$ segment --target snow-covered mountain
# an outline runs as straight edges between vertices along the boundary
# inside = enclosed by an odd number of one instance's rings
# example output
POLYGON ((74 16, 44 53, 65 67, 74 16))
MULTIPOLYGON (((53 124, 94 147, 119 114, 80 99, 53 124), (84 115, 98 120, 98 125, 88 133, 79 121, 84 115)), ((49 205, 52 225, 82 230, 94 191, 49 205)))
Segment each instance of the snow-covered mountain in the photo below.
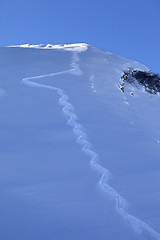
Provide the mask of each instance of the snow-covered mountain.
POLYGON ((87 44, 57 45, 29 45, 29 44, 0 48, 0 124, 1 128, 0 141, 0 183, 1 189, 0 212, 0 237, 4 240, 47 240, 51 239, 60 240, 107 240, 121 240, 160 239, 160 125, 160 102, 159 94, 151 94, 145 90, 143 86, 129 83, 123 79, 125 71, 150 71, 143 65, 108 52, 103 52, 87 44))

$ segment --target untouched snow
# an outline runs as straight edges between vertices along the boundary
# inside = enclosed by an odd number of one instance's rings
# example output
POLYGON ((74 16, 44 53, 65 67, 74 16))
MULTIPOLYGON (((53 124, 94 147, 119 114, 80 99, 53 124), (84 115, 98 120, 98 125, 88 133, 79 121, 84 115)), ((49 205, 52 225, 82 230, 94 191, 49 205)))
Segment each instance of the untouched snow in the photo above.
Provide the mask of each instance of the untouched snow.
POLYGON ((148 71, 149 69, 138 63, 110 53, 104 53, 86 44, 75 44, 71 45, 22 45, 0 49, 1 77, 1 134, 1 200, 1 239, 93 239, 160 239, 160 204, 159 182, 160 178, 159 147, 159 96, 153 96, 128 84, 125 88, 125 93, 122 93, 118 86, 121 82, 123 71, 129 68, 148 71), (134 97, 129 93, 134 92, 134 97))

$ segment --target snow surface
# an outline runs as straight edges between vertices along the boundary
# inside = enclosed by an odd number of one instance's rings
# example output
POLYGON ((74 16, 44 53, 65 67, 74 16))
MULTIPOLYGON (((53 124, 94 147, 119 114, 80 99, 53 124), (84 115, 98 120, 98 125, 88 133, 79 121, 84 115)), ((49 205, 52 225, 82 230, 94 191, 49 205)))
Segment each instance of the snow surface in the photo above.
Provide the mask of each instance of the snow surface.
POLYGON ((0 48, 0 69, 1 83, 0 90, 1 112, 0 121, 1 127, 0 146, 1 152, 0 170, 1 186, 0 222, 1 230, 0 235, 3 240, 18 239, 77 239, 91 239, 95 240, 104 239, 114 240, 125 239, 135 240, 142 239, 160 239, 160 190, 160 166, 159 157, 160 151, 159 96, 149 94, 144 91, 126 83, 124 94, 119 87, 123 71, 129 68, 148 71, 149 69, 143 65, 108 52, 106 53, 86 44, 81 43, 70 45, 21 45, 4 48, 0 48), (134 96, 129 93, 134 92, 134 96))

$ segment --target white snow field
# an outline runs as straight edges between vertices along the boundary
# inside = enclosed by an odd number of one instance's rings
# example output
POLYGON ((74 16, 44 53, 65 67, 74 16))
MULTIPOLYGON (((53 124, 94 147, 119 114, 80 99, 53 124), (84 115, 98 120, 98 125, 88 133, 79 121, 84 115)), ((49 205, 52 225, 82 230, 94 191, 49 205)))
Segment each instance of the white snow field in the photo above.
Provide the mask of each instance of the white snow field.
POLYGON ((0 239, 5 240, 90 240, 149 240, 160 239, 160 116, 160 96, 150 94, 143 89, 126 83, 124 92, 118 87, 122 80, 123 71, 130 69, 149 71, 149 69, 143 65, 108 52, 103 52, 89 45, 81 43, 82 44, 58 45, 29 45, 29 44, 0 48, 0 124, 1 128, 0 141, 0 187, 1 191, 0 204, 0 239))

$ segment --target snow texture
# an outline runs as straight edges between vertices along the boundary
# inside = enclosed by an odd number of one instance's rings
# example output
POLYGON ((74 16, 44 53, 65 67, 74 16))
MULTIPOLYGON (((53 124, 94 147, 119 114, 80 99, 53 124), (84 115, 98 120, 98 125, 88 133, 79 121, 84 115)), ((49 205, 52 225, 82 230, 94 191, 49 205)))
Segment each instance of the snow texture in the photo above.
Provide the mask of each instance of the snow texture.
MULTIPOLYGON (((85 183, 84 188, 88 191, 86 195, 88 199, 95 198, 94 194, 87 190, 90 185, 90 179, 94 177, 93 181, 98 183, 98 187, 100 191, 104 196, 99 195, 99 199, 94 204, 94 212, 102 211, 103 213, 100 218, 95 219, 94 223, 89 220, 93 213, 86 211, 87 207, 83 207, 88 220, 84 226, 82 222, 83 218, 78 216, 77 227, 73 224, 75 218, 71 217, 74 211, 74 206, 69 207, 71 215, 69 218, 70 226, 66 224, 62 227, 61 222, 52 225, 61 227, 65 232, 65 237, 55 231, 53 236, 50 227, 48 233, 49 238, 54 236, 55 239, 83 239, 91 238, 96 239, 137 239, 160 239, 160 234, 155 228, 151 220, 145 220, 145 215, 142 210, 140 215, 136 210, 136 203, 138 208, 138 204, 142 207, 146 200, 145 195, 151 195, 152 188, 146 187, 144 170, 139 169, 139 160, 143 166, 144 158, 143 154, 147 147, 151 145, 154 150, 154 161, 158 164, 156 160, 159 153, 159 138, 157 129, 155 129, 155 124, 149 126, 150 122, 147 118, 146 127, 143 121, 145 116, 149 117, 154 113, 150 103, 153 99, 147 94, 139 90, 132 97, 130 94, 131 86, 127 85, 125 94, 120 91, 118 87, 124 69, 131 68, 143 71, 148 71, 146 67, 138 63, 123 58, 110 53, 103 53, 96 49, 86 44, 75 44, 73 45, 56 46, 46 45, 22 45, 18 47, 26 48, 21 52, 20 48, 8 48, 8 51, 15 56, 20 51, 22 58, 29 51, 30 56, 41 55, 46 59, 43 64, 49 61, 53 51, 53 58, 42 72, 38 67, 36 71, 41 73, 37 75, 35 73, 31 76, 23 78, 22 83, 26 92, 25 85, 32 87, 33 91, 29 91, 30 96, 34 97, 34 88, 41 88, 41 95, 50 100, 52 95, 59 95, 59 100, 53 103, 55 107, 58 102, 62 107, 62 111, 66 117, 67 123, 71 128, 75 136, 76 142, 81 146, 82 156, 79 151, 79 161, 81 161, 78 171, 82 172, 79 176, 76 167, 71 160, 69 173, 77 172, 74 180, 74 188, 79 192, 78 187, 79 181, 85 183), (89 165, 97 175, 87 174, 84 179, 83 174, 85 163, 83 159, 90 159, 89 165), (138 202, 135 198, 136 189, 140 190, 139 184, 142 182, 141 188, 145 190, 144 194, 140 195, 138 202), (117 179, 109 169, 107 163, 120 177, 120 184, 113 181, 113 177, 117 179), (47 73, 43 73, 52 67, 52 61, 55 61, 57 65, 54 72, 47 73), (68 49, 70 56, 69 64, 65 70, 63 61, 68 59, 68 49), (132 205, 129 199, 134 203, 135 209, 130 214, 130 209, 132 205), (148 107, 148 111, 143 112, 143 106, 145 103, 148 107), (133 187, 129 185, 130 191, 126 186, 125 182, 132 183, 133 187), (90 231, 90 224, 94 225, 95 230, 90 231), (137 144, 137 138, 140 138, 140 148, 137 144), (137 152, 139 152, 140 157, 136 160, 137 152), (130 199, 124 198, 122 192, 130 199), (133 173, 129 163, 133 166, 133 173), (77 230, 81 229, 81 235, 77 230), (49 52, 47 48, 52 48, 49 52), (147 133, 152 134, 147 137, 147 133), (107 148, 104 143, 108 143, 107 148), (108 213, 104 213, 106 208, 108 213), (69 226, 73 229, 69 231, 69 226), (105 159, 108 154, 107 162, 105 159), (118 223, 119 228, 115 227, 118 223), (113 166, 112 160, 116 166, 113 166), (132 175, 128 176, 127 172, 132 175), (110 226, 113 231, 109 230, 110 226), (126 156, 130 156, 129 160, 126 156), (105 219, 109 215, 109 219, 105 219), (78 178, 78 185, 76 182, 78 178), (138 114, 141 113, 142 117, 138 114)), ((60 142, 57 136, 55 139, 50 136, 50 141, 56 144, 60 150, 55 153, 54 158, 58 156, 61 150, 65 149, 67 145, 64 134, 66 126, 61 124, 58 131, 58 136, 62 131, 63 136, 60 142)), ((73 140, 66 136, 69 142, 71 155, 63 153, 61 155, 60 171, 66 168, 69 170, 65 162, 70 160, 75 151, 76 147, 73 140)), ((52 209, 52 202, 54 198, 49 196, 51 190, 60 189, 61 185, 58 181, 55 189, 54 187, 56 175, 53 174, 52 184, 46 183, 46 199, 39 198, 45 202, 50 201, 50 209, 48 206, 48 211, 52 209)), ((28 198, 27 189, 24 187, 18 191, 11 190, 11 196, 24 194, 28 198)), ((30 240, 36 236, 40 239, 45 239, 38 229, 29 233, 30 240)), ((44 114, 43 105, 44 99, 40 96, 38 112, 41 118, 44 114)), ((38 167, 43 175, 44 161, 43 156, 39 156, 40 165, 38 167)), ((40 144, 43 154, 46 152, 47 145, 47 139, 40 144)), ((72 176, 65 178, 64 176, 60 179, 71 186, 70 180, 72 176)), ((158 100, 158 96, 154 96, 155 106, 156 110, 159 105, 158 100)), ((30 114, 30 124, 34 123, 34 115, 28 110, 30 114)), ((156 209, 153 204, 149 206, 153 216, 156 209)), ((25 64, 32 73, 34 62, 33 59, 29 67, 25 64)), ((35 191, 39 190, 43 190, 43 185, 35 186, 35 191)), ((54 110, 54 115, 57 119, 55 126, 59 122, 56 110, 54 110)), ((53 149, 49 147, 48 152, 50 157, 53 149)), ((149 155, 146 161, 150 162, 148 166, 152 165, 149 155)), ((33 103, 31 100, 27 106, 32 108, 33 103)), ((48 120, 43 119, 43 124, 48 124, 48 120)), ((34 153, 31 152, 31 157, 34 163, 34 153)), ((46 212, 45 215, 47 220, 50 215, 46 212)), ((62 193, 62 200, 65 204, 65 198, 62 193)), ((14 234, 16 239, 20 239, 19 235, 14 234)), ((16 75, 18 66, 9 66, 16 68, 16 75)), ((25 149, 21 154, 25 157, 25 149)), ((34 199, 31 193, 30 201, 34 199)), ((39 210, 42 214, 44 210, 43 208, 39 210)), ((46 167, 46 174, 50 170, 46 167)), ((32 201, 28 205, 32 208, 32 201)), ((52 131, 51 126, 47 131, 52 131)), ((15 123, 19 119, 15 117, 15 123)), ((29 124, 25 118, 26 125, 29 124)), ((23 226, 26 231, 28 227, 23 226)), ((154 116, 155 123, 157 116, 154 116)), ((19 175, 16 171, 14 175, 19 175)), ((9 238, 7 234, 5 240, 9 238)), ((154 184, 154 178, 151 185, 154 184)), ((56 211, 56 215, 60 212, 56 211)), ((45 177, 43 176, 40 181, 45 177)), ((159 229, 157 224, 156 228, 159 229)))

